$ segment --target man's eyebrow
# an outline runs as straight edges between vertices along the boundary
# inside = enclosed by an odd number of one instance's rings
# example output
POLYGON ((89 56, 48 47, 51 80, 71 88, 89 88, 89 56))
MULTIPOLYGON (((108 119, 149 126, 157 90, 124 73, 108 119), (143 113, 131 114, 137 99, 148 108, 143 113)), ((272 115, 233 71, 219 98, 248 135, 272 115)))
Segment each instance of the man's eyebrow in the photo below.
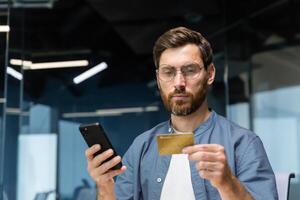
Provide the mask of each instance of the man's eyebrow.
POLYGON ((198 66, 202 66, 198 63, 197 63, 191 62, 193 63, 186 63, 181 66, 182 67, 187 67, 197 65, 198 66))
POLYGON ((182 66, 195 65, 201 65, 199 63, 195 62, 189 62, 182 65, 182 66))
POLYGON ((175 68, 175 67, 170 65, 164 64, 163 64, 158 67, 170 67, 175 68))
MULTIPOLYGON (((184 67, 188 66, 197 65, 201 66, 199 63, 195 62, 187 62, 189 63, 185 63, 179 67, 184 67)), ((169 67, 176 68, 176 67, 171 65, 165 64, 163 64, 158 67, 169 67)))

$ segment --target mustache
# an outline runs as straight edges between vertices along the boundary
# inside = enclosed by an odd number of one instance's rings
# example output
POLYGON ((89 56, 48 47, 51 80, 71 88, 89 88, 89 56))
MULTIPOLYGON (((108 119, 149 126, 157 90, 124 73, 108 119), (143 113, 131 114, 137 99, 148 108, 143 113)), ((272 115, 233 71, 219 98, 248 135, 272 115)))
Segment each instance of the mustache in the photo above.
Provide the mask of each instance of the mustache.
POLYGON ((173 94, 186 94, 185 88, 183 87, 178 87, 180 88, 175 88, 174 92, 170 93, 173 94))
POLYGON ((188 92, 186 92, 185 88, 175 88, 175 90, 167 96, 171 97, 170 98, 175 95, 180 95, 178 94, 182 95, 186 95, 190 96, 191 94, 188 92))

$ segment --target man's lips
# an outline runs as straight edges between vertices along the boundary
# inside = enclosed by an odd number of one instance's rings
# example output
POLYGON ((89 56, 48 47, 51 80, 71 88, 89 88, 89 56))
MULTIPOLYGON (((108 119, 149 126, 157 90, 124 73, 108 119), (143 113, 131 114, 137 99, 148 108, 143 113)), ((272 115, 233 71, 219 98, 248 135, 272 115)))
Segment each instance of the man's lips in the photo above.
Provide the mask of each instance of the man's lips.
POLYGON ((187 94, 173 94, 170 96, 175 97, 189 97, 189 95, 187 94))
POLYGON ((171 99, 179 100, 189 98, 189 95, 185 94, 177 94, 170 96, 173 98, 171 99))
POLYGON ((174 95, 171 97, 190 97, 187 95, 174 95))

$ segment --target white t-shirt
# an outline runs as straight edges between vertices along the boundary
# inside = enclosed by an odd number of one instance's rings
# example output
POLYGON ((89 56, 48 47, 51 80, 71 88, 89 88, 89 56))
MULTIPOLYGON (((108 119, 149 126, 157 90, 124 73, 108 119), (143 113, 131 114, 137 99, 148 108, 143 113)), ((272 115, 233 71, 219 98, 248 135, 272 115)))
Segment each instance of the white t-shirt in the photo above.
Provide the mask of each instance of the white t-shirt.
POLYGON ((161 195, 160 200, 195 200, 194 190, 193 189, 192 185, 190 167, 189 163, 188 156, 187 154, 173 154, 171 158, 170 164, 169 167, 163 186, 161 195))

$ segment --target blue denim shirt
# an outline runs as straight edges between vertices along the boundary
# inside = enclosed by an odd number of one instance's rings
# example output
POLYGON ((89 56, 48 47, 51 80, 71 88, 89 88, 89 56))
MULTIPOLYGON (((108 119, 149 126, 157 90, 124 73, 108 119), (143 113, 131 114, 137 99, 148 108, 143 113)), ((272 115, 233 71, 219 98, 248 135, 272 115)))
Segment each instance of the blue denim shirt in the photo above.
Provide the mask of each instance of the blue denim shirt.
MULTIPOLYGON (((252 132, 233 123, 212 111, 211 116, 194 131, 195 144, 219 144, 224 146, 226 153, 228 163, 233 173, 256 200, 271 200, 278 199, 274 175, 266 154, 262 143, 258 136, 252 132)), ((123 157, 123 164, 128 167, 125 172, 117 177, 115 190, 118 200, 127 200, 131 199, 138 200, 142 199, 147 200, 159 200, 164 182, 169 166, 171 156, 160 156, 157 149, 156 134, 168 134, 172 131, 169 121, 160 124, 138 136, 123 157)), ((209 181, 201 178, 196 170, 194 161, 190 161, 191 174, 194 193, 197 200, 219 200, 220 198, 217 190, 211 185, 209 181)))

